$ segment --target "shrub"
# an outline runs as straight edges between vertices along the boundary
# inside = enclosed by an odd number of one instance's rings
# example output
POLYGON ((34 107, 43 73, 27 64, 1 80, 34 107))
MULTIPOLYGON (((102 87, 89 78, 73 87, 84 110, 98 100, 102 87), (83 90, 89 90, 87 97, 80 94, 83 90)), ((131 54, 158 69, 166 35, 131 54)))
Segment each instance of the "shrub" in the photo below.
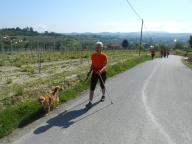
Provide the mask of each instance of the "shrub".
POLYGON ((12 83, 12 79, 7 79, 6 84, 11 84, 12 83))
POLYGON ((29 66, 24 66, 26 67, 22 67, 22 72, 27 72, 33 74, 35 70, 34 69, 33 67, 29 66))
POLYGON ((23 87, 19 85, 14 84, 16 85, 13 86, 14 93, 15 91, 15 96, 22 96, 24 91, 23 87))

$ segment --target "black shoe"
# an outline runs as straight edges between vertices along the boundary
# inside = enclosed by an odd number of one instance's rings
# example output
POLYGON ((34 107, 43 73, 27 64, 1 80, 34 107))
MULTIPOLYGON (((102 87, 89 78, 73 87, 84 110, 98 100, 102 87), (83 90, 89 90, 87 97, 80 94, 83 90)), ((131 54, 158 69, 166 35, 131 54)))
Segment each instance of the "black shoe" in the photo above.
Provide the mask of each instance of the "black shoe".
POLYGON ((105 100, 105 96, 102 96, 100 101, 103 102, 105 100))
POLYGON ((90 101, 87 105, 86 103, 86 108, 90 109, 92 107, 92 103, 90 101))

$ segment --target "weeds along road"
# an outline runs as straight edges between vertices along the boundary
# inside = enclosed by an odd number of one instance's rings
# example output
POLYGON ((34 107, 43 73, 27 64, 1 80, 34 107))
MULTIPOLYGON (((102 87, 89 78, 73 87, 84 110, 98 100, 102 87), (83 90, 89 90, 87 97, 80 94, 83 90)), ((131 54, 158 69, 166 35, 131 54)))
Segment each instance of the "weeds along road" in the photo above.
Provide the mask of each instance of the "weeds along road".
POLYGON ((93 108, 87 111, 84 108, 85 103, 83 103, 88 97, 87 93, 67 104, 63 105, 48 116, 37 121, 23 129, 18 130, 8 138, 4 139, 1 143, 24 144, 107 144, 192 144, 192 91, 191 87, 192 83, 192 72, 181 62, 181 58, 177 56, 170 56, 168 59, 166 58, 151 60, 135 67, 130 70, 119 75, 107 81, 106 86, 110 96, 115 104, 111 104, 108 98, 102 103, 96 103, 100 99, 101 93, 99 89, 96 90, 94 100, 95 104, 93 108), (67 108, 69 112, 64 112, 67 108))

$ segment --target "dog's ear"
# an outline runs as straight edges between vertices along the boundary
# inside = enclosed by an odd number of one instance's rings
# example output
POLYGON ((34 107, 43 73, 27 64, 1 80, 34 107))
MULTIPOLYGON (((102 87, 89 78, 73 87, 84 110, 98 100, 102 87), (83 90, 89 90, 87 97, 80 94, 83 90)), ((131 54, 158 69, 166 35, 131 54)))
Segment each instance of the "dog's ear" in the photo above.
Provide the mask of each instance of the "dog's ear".
POLYGON ((56 89, 59 90, 59 91, 64 90, 64 86, 62 85, 58 86, 56 86, 56 89))
POLYGON ((64 86, 62 85, 60 86, 59 87, 60 90, 64 90, 64 86))
POLYGON ((57 86, 54 88, 52 93, 59 91, 64 90, 64 87, 62 86, 58 86, 60 85, 57 86))
POLYGON ((54 92, 58 90, 59 88, 60 90, 60 86, 55 86, 53 90, 54 92))
POLYGON ((41 96, 40 95, 39 100, 40 102, 45 101, 45 97, 41 96))
POLYGON ((55 87, 55 88, 59 88, 61 86, 58 85, 56 86, 55 87))

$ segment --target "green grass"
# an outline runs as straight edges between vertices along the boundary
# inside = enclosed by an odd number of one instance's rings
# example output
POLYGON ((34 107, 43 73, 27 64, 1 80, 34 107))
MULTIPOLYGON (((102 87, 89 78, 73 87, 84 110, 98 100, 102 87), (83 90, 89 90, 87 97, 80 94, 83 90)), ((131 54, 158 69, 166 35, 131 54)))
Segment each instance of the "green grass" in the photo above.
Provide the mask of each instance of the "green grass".
POLYGON ((184 60, 183 58, 182 62, 192 70, 192 62, 187 61, 189 60, 184 60))
POLYGON ((0 138, 7 135, 12 132, 15 128, 24 126, 29 123, 33 121, 39 117, 41 114, 42 116, 42 109, 38 102, 36 101, 28 101, 30 102, 21 103, 12 107, 9 107, 4 110, 0 112, 0 138))
POLYGON ((22 68, 22 72, 25 72, 33 74, 35 70, 34 69, 33 67, 29 66, 25 66, 23 67, 22 68))
POLYGON ((13 88, 15 91, 14 97, 15 96, 22 96, 23 94, 23 87, 19 85, 14 84, 13 87, 13 88))
MULTIPOLYGON (((10 106, 0 111, 0 138, 1 138, 9 134, 14 130, 19 127, 22 127, 30 123, 39 118, 43 115, 43 111, 41 106, 36 99, 32 101, 26 101, 13 106, 10 106)), ((108 70, 108 77, 110 77, 127 70, 133 67, 138 64, 150 59, 150 57, 145 55, 141 55, 143 56, 137 56, 125 61, 116 64, 109 67, 108 70)), ((60 99, 61 103, 65 102, 77 96, 82 92, 88 89, 89 87, 89 83, 83 82, 83 80, 84 76, 79 76, 79 82, 77 83, 72 87, 60 93, 60 99)), ((20 95, 20 90, 18 87, 18 92, 20 95)))
MULTIPOLYGON (((14 53, 11 55, 6 53, 4 54, 0 54, 1 59, 0 62, 0 66, 14 66, 21 67, 23 65, 34 64, 38 62, 39 62, 39 52, 25 52, 21 53, 14 53)), ((84 58, 88 58, 89 56, 89 52, 87 51, 79 52, 81 51, 74 51, 56 52, 45 52, 47 51, 40 53, 41 55, 41 62, 44 62, 57 61, 71 59, 77 59, 81 57, 84 58)))
POLYGON ((173 53, 173 54, 182 56, 186 56, 187 52, 186 54, 186 51, 177 49, 178 50, 174 50, 173 53))

